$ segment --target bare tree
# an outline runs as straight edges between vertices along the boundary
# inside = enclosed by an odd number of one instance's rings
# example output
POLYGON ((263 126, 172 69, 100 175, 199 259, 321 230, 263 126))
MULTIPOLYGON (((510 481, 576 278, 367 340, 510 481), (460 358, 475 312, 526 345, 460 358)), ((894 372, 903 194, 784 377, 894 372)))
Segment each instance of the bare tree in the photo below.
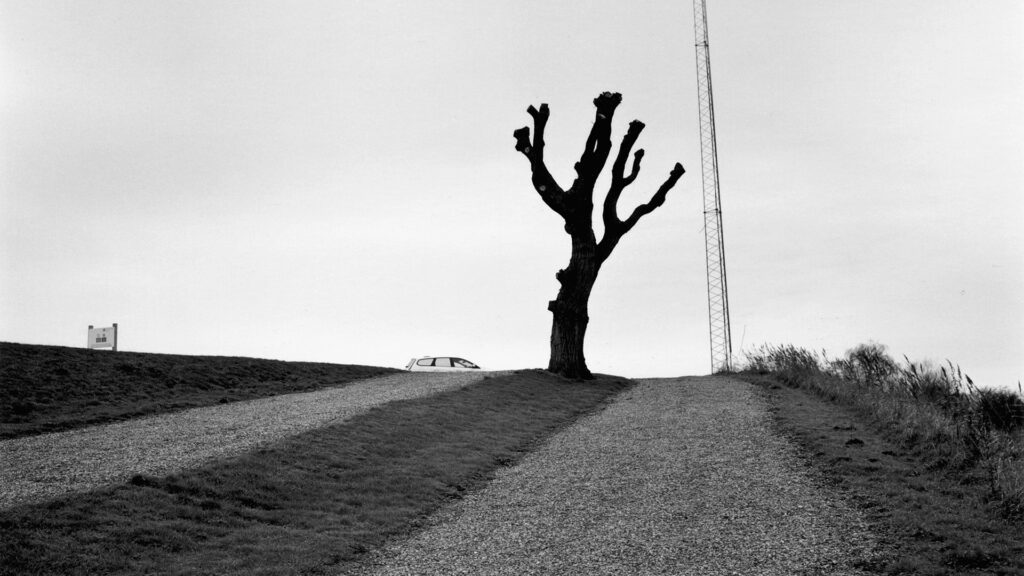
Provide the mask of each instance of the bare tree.
POLYGON ((584 358, 584 337, 589 320, 588 301, 600 268, 623 236, 644 216, 663 204, 668 192, 686 171, 678 162, 649 202, 637 206, 625 221, 618 217, 617 206, 622 191, 636 179, 644 152, 641 148, 634 153, 629 175, 625 170, 631 150, 644 127, 642 122, 635 120, 630 123, 612 167, 611 185, 603 204, 604 236, 598 243, 593 227, 593 192, 596 181, 611 151, 611 124, 614 111, 621 101, 621 94, 606 92, 595 98, 596 117, 580 160, 575 165, 576 177, 571 187, 563 190, 555 181, 544 162, 544 131, 549 115, 547 103, 538 109, 531 105, 527 110, 533 119, 534 133, 531 142, 529 126, 514 131, 515 149, 524 154, 530 163, 533 184, 543 201, 565 220, 565 229, 571 238, 572 249, 569 265, 555 275, 561 286, 555 300, 549 302, 548 308, 553 314, 549 371, 571 378, 593 379, 584 358))

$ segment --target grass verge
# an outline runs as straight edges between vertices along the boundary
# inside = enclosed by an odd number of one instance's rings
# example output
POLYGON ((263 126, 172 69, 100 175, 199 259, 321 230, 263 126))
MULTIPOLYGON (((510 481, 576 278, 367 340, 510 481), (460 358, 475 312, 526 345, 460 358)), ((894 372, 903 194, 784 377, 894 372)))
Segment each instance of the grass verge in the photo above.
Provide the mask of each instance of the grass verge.
POLYGON ((538 443, 631 385, 630 381, 608 376, 584 382, 566 380, 542 371, 523 371, 510 376, 492 377, 468 387, 425 398, 390 403, 344 423, 308 432, 249 454, 165 478, 135 476, 128 484, 44 504, 20 507, 0 512, 0 574, 321 574, 338 572, 390 538, 412 531, 429 513, 490 479, 497 468, 510 465, 538 443))
POLYGON ((196 356, 102 351, 55 346, 32 345, 0 342, 0 440, 116 421, 140 416, 334 386, 360 379, 396 372, 390 368, 230 357, 196 356))
POLYGON ((882 345, 868 344, 856 347, 843 358, 833 359, 792 346, 766 347, 748 355, 750 370, 771 374, 787 384, 809 390, 827 399, 853 408, 880 423, 894 439, 929 459, 932 466, 954 472, 965 482, 981 480, 988 487, 990 499, 998 504, 1001 516, 1024 521, 1024 390, 1000 390, 980 389, 958 368, 949 363, 949 370, 910 362, 902 367, 888 357, 882 345))
POLYGON ((894 574, 1024 574, 1024 518, 1021 514, 1024 438, 1019 419, 1019 397, 1011 393, 994 394, 960 386, 959 370, 929 370, 918 365, 900 367, 883 355, 878 344, 854 348, 845 359, 830 360, 794 347, 762 348, 750 364, 757 369, 738 376, 764 388, 781 431, 795 440, 826 479, 859 504, 878 532, 886 534, 899 552, 888 564, 868 567, 878 572, 894 574))

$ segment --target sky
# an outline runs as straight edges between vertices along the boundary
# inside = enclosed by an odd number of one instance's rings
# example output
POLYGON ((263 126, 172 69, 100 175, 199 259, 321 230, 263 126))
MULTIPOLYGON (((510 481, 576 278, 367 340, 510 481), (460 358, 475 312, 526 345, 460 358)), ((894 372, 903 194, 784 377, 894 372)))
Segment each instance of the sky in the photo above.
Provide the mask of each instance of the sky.
MULTIPOLYGON (((555 272, 567 264, 570 244, 561 222, 532 189, 528 161, 514 150, 513 130, 531 124, 526 106, 549 103, 546 160, 557 181, 567 187, 594 117, 593 98, 606 90, 624 94, 613 123, 615 147, 633 118, 647 125, 637 145, 646 151, 640 176, 620 200, 620 214, 649 199, 678 160, 688 170, 663 205, 627 234, 603 267, 591 298, 586 357, 592 371, 638 378, 710 372, 698 118, 692 6, 686 1, 327 1, 127 0, 0 2, 0 341, 85 347, 87 326, 118 323, 120 351, 242 356, 402 367, 412 356, 453 354, 495 370, 547 366, 555 272)), ((792 344, 837 355, 865 341, 885 344, 894 357, 957 363, 979 384, 1014 387, 1024 376, 1024 7, 1018 0, 849 0, 844 2, 707 0, 733 350, 737 356, 762 344, 792 344)), ((595 189, 600 207, 608 176, 595 189)))

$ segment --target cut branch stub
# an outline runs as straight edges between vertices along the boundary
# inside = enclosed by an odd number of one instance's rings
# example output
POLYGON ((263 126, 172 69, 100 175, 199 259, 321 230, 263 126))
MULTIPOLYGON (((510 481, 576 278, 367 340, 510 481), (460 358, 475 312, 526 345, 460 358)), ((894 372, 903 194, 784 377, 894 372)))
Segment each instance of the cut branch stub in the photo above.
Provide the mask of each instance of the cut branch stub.
POLYGON ((533 139, 530 138, 531 132, 529 127, 523 127, 514 131, 513 135, 516 140, 516 149, 525 155, 531 164, 532 182, 536 190, 543 200, 553 211, 565 217, 567 213, 565 193, 555 180, 546 166, 543 158, 544 142, 543 138, 544 130, 549 114, 548 104, 541 104, 539 109, 531 105, 527 110, 534 121, 533 139))
POLYGON ((556 274, 556 278, 560 284, 564 285, 570 283, 573 278, 573 274, 567 269, 560 269, 556 274))
POLYGON ((582 195, 592 198, 594 184, 603 168, 611 149, 611 123, 616 108, 622 102, 620 93, 604 92, 593 100, 596 108, 595 120, 579 162, 575 166, 577 178, 570 188, 570 193, 582 195))
MULTIPOLYGON (((618 185, 624 187, 630 182, 625 182, 627 177, 624 175, 625 165, 632 148, 638 138, 644 127, 643 123, 636 121, 630 123, 628 131, 624 136, 617 156, 612 168, 612 172, 613 186, 618 185)), ((634 161, 633 172, 636 173, 638 161, 634 156, 634 161)), ((638 149, 639 156, 643 157, 643 152, 638 149)))
POLYGON ((544 131, 549 114, 549 109, 547 103, 541 103, 539 110, 532 105, 528 107, 527 111, 534 120, 534 132, 533 147, 535 151, 537 161, 543 161, 544 137, 544 131))
POLYGON ((538 109, 531 105, 527 109, 528 113, 533 117, 535 122, 540 122, 542 128, 550 114, 548 105, 546 103, 542 103, 538 109))
POLYGON ((603 220, 606 228, 614 228, 620 223, 617 213, 617 205, 621 194, 625 187, 632 183, 638 174, 640 166, 644 153, 642 149, 637 150, 634 156, 631 172, 629 176, 624 176, 625 164, 633 146, 644 128, 644 123, 634 119, 630 124, 628 129, 620 145, 618 154, 612 168, 611 183, 609 191, 605 198, 603 210, 603 220))
POLYGON ((606 114, 610 117, 614 112, 617 107, 622 101, 622 97, 620 93, 604 92, 595 98, 593 102, 597 109, 597 113, 600 117, 601 114, 606 114))
POLYGON ((532 151, 530 139, 530 129, 527 127, 523 127, 514 131, 513 135, 516 139, 516 144, 515 149, 521 152, 529 158, 531 158, 531 153, 532 151))

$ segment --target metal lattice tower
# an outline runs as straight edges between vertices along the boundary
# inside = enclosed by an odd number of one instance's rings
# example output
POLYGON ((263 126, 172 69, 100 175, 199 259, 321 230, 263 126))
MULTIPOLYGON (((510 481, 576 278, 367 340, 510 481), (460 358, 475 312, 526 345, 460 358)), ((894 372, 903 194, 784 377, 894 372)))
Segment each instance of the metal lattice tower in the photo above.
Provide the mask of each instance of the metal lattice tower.
POLYGON ((711 358, 713 373, 732 369, 732 350, 723 233, 712 89, 705 0, 693 0, 701 144, 704 216, 705 224, 706 256, 711 358))

